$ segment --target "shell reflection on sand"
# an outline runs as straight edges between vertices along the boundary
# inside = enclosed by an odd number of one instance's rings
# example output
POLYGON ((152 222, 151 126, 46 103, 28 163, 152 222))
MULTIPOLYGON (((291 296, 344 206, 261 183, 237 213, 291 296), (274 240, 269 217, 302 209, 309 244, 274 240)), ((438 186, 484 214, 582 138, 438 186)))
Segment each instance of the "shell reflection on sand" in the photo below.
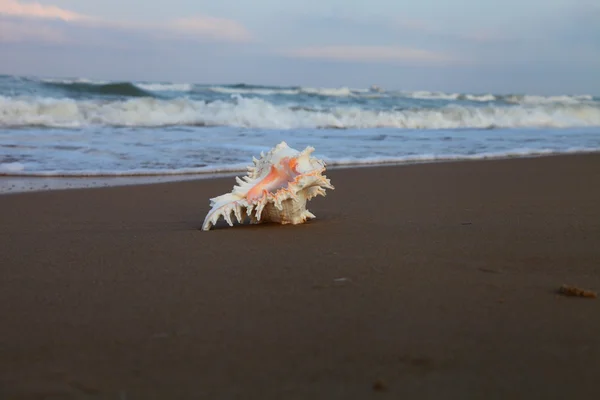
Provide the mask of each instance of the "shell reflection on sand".
POLYGON ((306 207, 306 202, 318 195, 326 196, 325 189, 334 189, 329 180, 323 173, 326 169, 323 161, 311 156, 315 148, 309 147, 300 152, 289 147, 285 142, 281 142, 267 153, 261 153, 261 159, 253 158, 253 164, 248 169, 247 175, 242 178, 236 177, 237 184, 231 192, 211 199, 210 203, 211 209, 207 215, 203 224, 202 230, 210 230, 222 216, 229 225, 233 226, 232 214, 242 224, 248 217, 251 223, 274 222, 285 224, 299 224, 316 217, 306 207))

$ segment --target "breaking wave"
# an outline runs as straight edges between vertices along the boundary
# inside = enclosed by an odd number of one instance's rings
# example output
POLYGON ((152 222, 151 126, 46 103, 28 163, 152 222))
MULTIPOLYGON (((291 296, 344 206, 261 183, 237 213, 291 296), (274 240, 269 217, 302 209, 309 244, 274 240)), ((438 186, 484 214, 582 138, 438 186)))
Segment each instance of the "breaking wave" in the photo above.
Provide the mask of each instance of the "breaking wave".
POLYGON ((185 83, 177 84, 179 83, 136 83, 135 85, 140 88, 146 91, 151 92, 189 92, 193 90, 194 86, 193 84, 185 83))
POLYGON ((130 97, 160 97, 164 93, 177 96, 201 96, 195 100, 205 100, 212 95, 240 95, 248 97, 254 97, 283 96, 291 99, 298 98, 310 99, 315 98, 338 100, 342 101, 346 98, 359 100, 364 99, 376 99, 440 101, 448 103, 478 103, 535 105, 554 104, 598 104, 600 99, 588 94, 572 95, 547 95, 475 93, 452 93, 437 91, 417 91, 387 90, 374 86, 370 88, 332 87, 313 87, 291 86, 286 87, 244 84, 222 85, 205 85, 190 83, 152 82, 120 82, 98 81, 80 78, 74 79, 32 79, 31 82, 41 84, 47 88, 55 89, 64 94, 75 94, 80 99, 87 94, 92 96, 99 95, 130 97))
POLYGON ((152 96, 151 92, 128 82, 100 83, 96 83, 80 81, 69 82, 71 81, 55 82, 50 81, 45 83, 45 85, 74 94, 78 94, 82 96, 91 95, 101 95, 127 97, 148 97, 152 96))
MULTIPOLYGON (((426 129, 539 127, 573 127, 600 126, 600 105, 583 103, 573 104, 552 103, 548 104, 533 104, 466 106, 453 104, 436 108, 384 109, 366 109, 355 106, 324 108, 312 108, 277 104, 258 98, 246 98, 239 95, 230 100, 204 101, 180 97, 169 100, 148 97, 109 101, 43 98, 35 97, 0 97, 0 126, 9 127, 43 126, 48 127, 80 127, 97 125, 110 126, 133 126, 156 127, 178 125, 201 126, 226 126, 273 129, 316 128, 393 128, 426 129)), ((129 84, 121 85, 95 85, 97 89, 111 92, 134 91, 129 84)))

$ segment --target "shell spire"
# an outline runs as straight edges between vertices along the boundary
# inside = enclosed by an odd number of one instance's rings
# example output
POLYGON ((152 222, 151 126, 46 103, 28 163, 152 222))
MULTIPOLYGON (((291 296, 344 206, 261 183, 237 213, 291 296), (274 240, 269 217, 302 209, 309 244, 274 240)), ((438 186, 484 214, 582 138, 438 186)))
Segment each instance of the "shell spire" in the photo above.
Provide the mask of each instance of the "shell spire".
POLYGON ((251 223, 276 222, 283 224, 299 224, 316 217, 305 208, 307 202, 318 195, 326 196, 326 189, 334 189, 330 181, 323 173, 326 169, 325 162, 311 156, 315 149, 309 146, 301 152, 291 148, 283 141, 266 153, 262 152, 259 159, 253 157, 252 164, 247 169, 247 175, 242 177, 236 177, 236 183, 231 192, 210 199, 211 210, 207 214, 202 227, 203 230, 210 230, 222 216, 231 227, 234 223, 232 214, 239 223, 243 223, 248 217, 251 223))

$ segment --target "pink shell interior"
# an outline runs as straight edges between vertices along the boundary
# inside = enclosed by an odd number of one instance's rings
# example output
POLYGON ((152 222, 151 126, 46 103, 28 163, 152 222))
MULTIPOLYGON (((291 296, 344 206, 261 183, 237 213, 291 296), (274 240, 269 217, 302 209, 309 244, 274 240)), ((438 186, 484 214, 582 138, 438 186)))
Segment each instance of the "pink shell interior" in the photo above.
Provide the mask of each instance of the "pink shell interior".
POLYGON ((296 168, 297 166, 297 159, 286 157, 281 159, 279 163, 271 166, 270 173, 247 192, 246 196, 247 200, 251 202, 263 196, 267 192, 274 192, 282 188, 286 187, 288 183, 294 181, 299 174, 296 168))

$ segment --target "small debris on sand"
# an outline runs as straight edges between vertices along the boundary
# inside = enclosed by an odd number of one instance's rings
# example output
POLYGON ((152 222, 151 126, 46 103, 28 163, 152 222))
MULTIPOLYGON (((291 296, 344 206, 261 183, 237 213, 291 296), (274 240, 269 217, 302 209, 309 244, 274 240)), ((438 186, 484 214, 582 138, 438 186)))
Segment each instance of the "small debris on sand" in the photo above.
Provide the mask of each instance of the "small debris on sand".
POLYGON ((567 296, 581 297, 590 298, 597 298, 597 293, 593 291, 579 288, 577 287, 563 284, 558 290, 559 294, 567 296))
POLYGON ((383 380, 379 379, 374 382, 372 387, 374 391, 382 392, 387 390, 387 386, 383 380))
POLYGON ((502 272, 502 271, 494 269, 489 268, 479 267, 478 270, 482 272, 498 274, 501 274, 502 272))

